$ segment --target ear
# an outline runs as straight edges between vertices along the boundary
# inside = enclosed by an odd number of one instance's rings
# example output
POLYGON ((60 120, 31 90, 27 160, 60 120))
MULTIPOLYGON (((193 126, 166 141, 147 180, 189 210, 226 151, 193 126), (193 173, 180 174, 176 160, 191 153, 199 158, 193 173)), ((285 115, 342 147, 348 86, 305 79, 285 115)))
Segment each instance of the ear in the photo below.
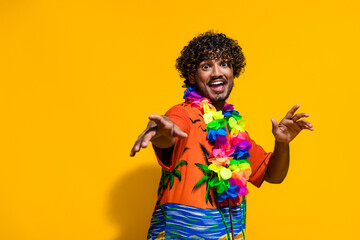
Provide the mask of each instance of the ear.
POLYGON ((191 84, 195 84, 195 78, 193 73, 191 74, 189 74, 188 77, 189 81, 191 84))

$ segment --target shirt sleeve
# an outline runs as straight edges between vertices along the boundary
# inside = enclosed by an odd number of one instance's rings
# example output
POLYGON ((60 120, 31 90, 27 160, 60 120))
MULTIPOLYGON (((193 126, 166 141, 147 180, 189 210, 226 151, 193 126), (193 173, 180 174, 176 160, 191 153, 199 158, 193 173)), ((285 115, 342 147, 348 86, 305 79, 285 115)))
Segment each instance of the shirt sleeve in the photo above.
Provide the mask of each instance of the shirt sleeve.
MULTIPOLYGON (((170 162, 165 163, 162 158, 162 154, 160 152, 161 150, 163 154, 165 152, 160 149, 155 149, 156 147, 153 145, 157 159, 160 166, 166 171, 172 171, 172 170, 177 162, 177 159, 179 155, 178 153, 182 153, 185 148, 186 143, 187 139, 181 140, 183 139, 176 138, 176 141, 171 154, 170 162)), ((182 107, 178 105, 177 105, 169 109, 165 114, 165 116, 169 117, 171 121, 175 123, 178 126, 186 133, 189 135, 190 128, 189 119, 189 115, 187 111, 182 107)))
POLYGON ((265 173, 266 173, 269 160, 272 154, 272 152, 267 153, 264 150, 261 146, 256 144, 254 140, 250 139, 250 137, 249 136, 249 140, 251 144, 251 149, 249 150, 250 156, 249 160, 251 164, 252 173, 251 174, 249 178, 249 181, 255 186, 259 188, 262 184, 264 180, 265 173))

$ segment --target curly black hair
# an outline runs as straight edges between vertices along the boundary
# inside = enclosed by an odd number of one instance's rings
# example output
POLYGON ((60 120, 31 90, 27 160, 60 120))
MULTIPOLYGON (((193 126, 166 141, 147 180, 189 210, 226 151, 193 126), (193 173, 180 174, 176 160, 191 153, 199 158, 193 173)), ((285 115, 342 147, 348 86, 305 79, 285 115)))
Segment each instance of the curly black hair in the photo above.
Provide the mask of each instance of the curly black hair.
POLYGON ((211 59, 220 59, 220 58, 228 60, 231 65, 232 64, 234 77, 238 77, 243 71, 246 64, 244 54, 243 56, 242 48, 238 45, 237 41, 229 38, 223 33, 215 33, 211 30, 194 37, 187 46, 185 46, 181 52, 181 55, 177 58, 175 67, 180 73, 180 78, 185 78, 183 87, 187 87, 192 86, 189 80, 189 75, 194 74, 196 70, 199 65, 203 60, 211 59))

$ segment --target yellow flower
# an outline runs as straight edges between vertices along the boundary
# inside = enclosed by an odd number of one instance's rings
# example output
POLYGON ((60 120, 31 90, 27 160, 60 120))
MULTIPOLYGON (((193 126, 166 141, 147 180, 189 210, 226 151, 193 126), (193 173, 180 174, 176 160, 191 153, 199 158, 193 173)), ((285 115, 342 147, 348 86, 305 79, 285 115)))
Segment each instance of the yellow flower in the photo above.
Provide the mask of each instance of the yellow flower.
POLYGON ((224 114, 223 116, 222 111, 215 111, 211 109, 209 109, 203 116, 205 123, 207 124, 214 120, 221 119, 225 118, 224 117, 224 114))
POLYGON ((214 164, 210 164, 208 168, 208 169, 217 173, 220 181, 221 178, 226 180, 230 178, 231 178, 232 174, 231 170, 227 168, 226 168, 223 166, 219 166, 214 164))
POLYGON ((227 179, 231 178, 232 174, 231 170, 227 168, 222 168, 219 173, 220 173, 220 175, 223 179, 227 180, 227 179))
POLYGON ((204 114, 203 117, 204 120, 206 124, 211 123, 209 122, 213 121, 213 119, 212 112, 208 112, 204 114))
POLYGON ((237 172, 247 169, 251 169, 250 164, 248 163, 243 163, 239 164, 233 164, 229 166, 229 169, 233 172, 237 172))
POLYGON ((242 163, 238 165, 238 166, 240 170, 248 169, 252 168, 250 166, 250 164, 246 163, 242 163))
POLYGON ((228 121, 229 125, 232 130, 231 129, 230 135, 235 135, 239 133, 240 132, 244 132, 245 130, 244 131, 245 124, 245 120, 242 119, 238 120, 234 119, 236 118, 230 117, 228 121))
POLYGON ((219 166, 214 164, 210 164, 208 167, 208 169, 217 173, 223 168, 225 168, 223 166, 219 166))
POLYGON ((216 111, 216 108, 212 105, 206 100, 201 101, 201 106, 200 106, 203 110, 204 114, 208 113, 210 111, 216 111))
POLYGON ((217 111, 212 113, 214 120, 221 119, 225 118, 224 117, 224 114, 223 116, 222 111, 217 111))

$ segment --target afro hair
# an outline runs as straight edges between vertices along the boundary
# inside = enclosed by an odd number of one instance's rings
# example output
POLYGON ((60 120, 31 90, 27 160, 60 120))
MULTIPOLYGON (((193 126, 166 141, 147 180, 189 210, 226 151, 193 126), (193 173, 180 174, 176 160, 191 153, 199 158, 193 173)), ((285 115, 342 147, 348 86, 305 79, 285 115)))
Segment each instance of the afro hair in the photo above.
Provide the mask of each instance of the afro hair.
POLYGON ((181 52, 181 55, 177 58, 175 67, 180 73, 180 78, 185 78, 183 87, 190 87, 189 75, 194 74, 197 68, 201 62, 205 60, 222 59, 226 59, 231 65, 233 69, 233 73, 234 77, 238 77, 243 71, 246 64, 244 54, 243 56, 242 48, 238 45, 237 41, 227 37, 222 33, 215 33, 212 31, 208 31, 195 37, 191 40, 187 46, 185 46, 181 52))

